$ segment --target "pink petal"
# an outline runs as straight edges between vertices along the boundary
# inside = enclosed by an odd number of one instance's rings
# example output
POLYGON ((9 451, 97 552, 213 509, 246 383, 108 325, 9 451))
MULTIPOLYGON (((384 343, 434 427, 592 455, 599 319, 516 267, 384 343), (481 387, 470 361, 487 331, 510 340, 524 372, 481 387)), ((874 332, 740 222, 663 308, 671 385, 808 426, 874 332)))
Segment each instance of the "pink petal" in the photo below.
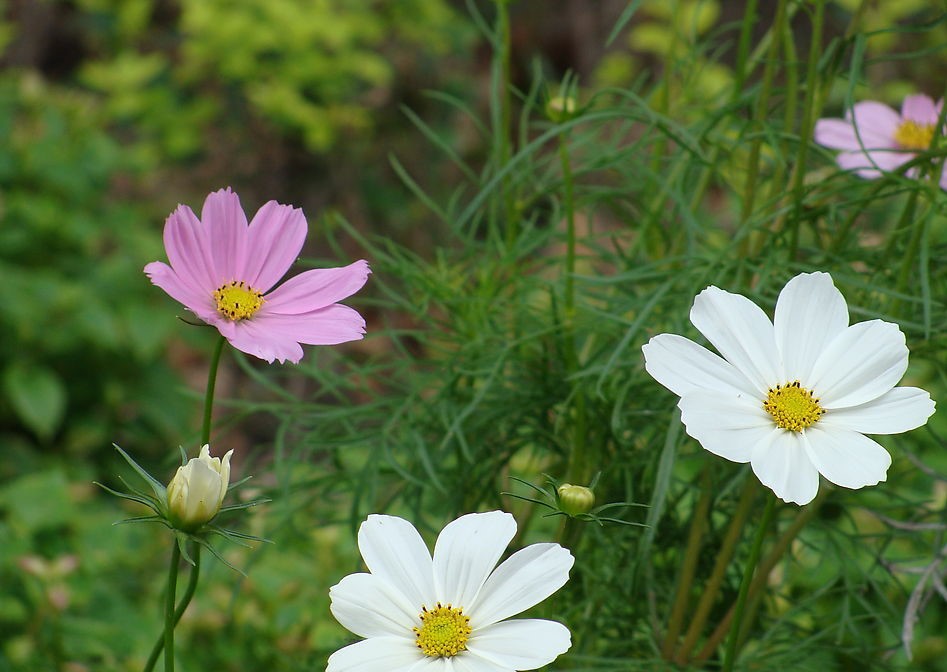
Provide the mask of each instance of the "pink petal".
POLYGON ((152 262, 145 266, 144 271, 154 284, 162 289, 171 297, 182 304, 188 309, 205 320, 216 312, 211 294, 197 290, 183 281, 173 268, 162 262, 152 262))
POLYGON ((291 339, 299 343, 311 345, 333 345, 354 340, 360 340, 365 332, 365 321, 356 310, 340 304, 335 304, 307 313, 295 315, 285 315, 266 312, 265 307, 250 320, 245 321, 253 324, 255 329, 265 330, 269 338, 291 339))
POLYGON ((861 150, 864 140, 856 137, 854 129, 850 122, 840 119, 827 119, 819 119, 815 125, 813 137, 816 143, 832 149, 843 150, 861 150))
POLYGON ((248 236, 247 221, 237 195, 228 188, 207 195, 202 211, 201 220, 207 234, 216 272, 215 278, 217 287, 227 282, 244 280, 243 274, 246 263, 248 236))
POLYGON ((232 336, 226 336, 231 345, 241 351, 259 358, 271 363, 276 359, 282 363, 287 360, 293 363, 298 363, 303 355, 303 351, 298 341, 294 339, 267 327, 265 323, 261 325, 259 319, 251 319, 232 323, 234 327, 232 336))
POLYGON ((838 164, 843 170, 852 170, 860 177, 867 179, 875 179, 882 176, 883 172, 893 170, 915 157, 911 153, 887 151, 876 151, 868 153, 860 152, 844 152, 835 157, 838 164))
POLYGON ((215 268, 209 240, 205 229, 190 208, 184 205, 179 205, 166 221, 163 235, 165 248, 171 265, 183 283, 195 290, 211 293, 218 287, 215 268))
POLYGON ((887 105, 873 101, 862 101, 854 105, 849 116, 857 130, 857 137, 861 139, 861 144, 868 148, 894 147, 894 134, 901 121, 900 115, 887 105))
POLYGON ((289 315, 305 313, 328 306, 350 296, 363 287, 371 271, 366 261, 361 260, 344 267, 306 271, 288 280, 265 297, 268 312, 289 315))
POLYGON ((265 293, 271 289, 287 271, 301 251, 307 232, 308 226, 302 210, 279 204, 275 201, 269 201, 260 208, 249 225, 249 252, 243 278, 252 288, 265 293))
POLYGON ((905 97, 902 106, 902 117, 907 120, 913 121, 922 125, 936 125, 938 119, 940 108, 940 102, 936 105, 929 96, 920 94, 905 97))

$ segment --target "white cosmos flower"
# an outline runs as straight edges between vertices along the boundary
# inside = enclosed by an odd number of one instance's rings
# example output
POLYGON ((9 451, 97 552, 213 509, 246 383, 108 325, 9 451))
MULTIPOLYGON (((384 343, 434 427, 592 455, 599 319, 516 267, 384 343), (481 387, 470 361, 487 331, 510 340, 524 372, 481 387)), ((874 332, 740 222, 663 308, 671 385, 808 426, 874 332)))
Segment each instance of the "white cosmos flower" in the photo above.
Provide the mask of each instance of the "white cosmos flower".
POLYGON ((432 557, 414 525, 398 517, 371 514, 360 526, 357 543, 369 573, 351 574, 330 589, 331 610, 336 619, 349 630, 365 639, 336 651, 329 658, 326 672, 509 672, 538 669, 569 649, 572 640, 568 629, 558 622, 536 619, 504 620, 539 603, 566 583, 574 559, 569 551, 554 543, 538 543, 526 547, 495 566, 517 530, 512 514, 497 511, 465 515, 448 524, 439 534, 432 557))
POLYGON ((935 405, 926 391, 912 387, 895 387, 907 369, 909 353, 901 330, 894 324, 875 319, 850 325, 846 302, 827 273, 800 274, 788 282, 777 299, 774 323, 750 299, 710 286, 696 297, 690 316, 692 324, 719 350, 722 358, 690 340, 673 334, 659 334, 643 347, 647 372, 681 398, 679 404, 687 433, 710 452, 738 463, 750 462, 758 479, 784 501, 806 504, 816 496, 820 472, 829 482, 856 489, 884 481, 892 458, 884 448, 863 434, 894 434, 920 427, 934 411, 935 405))

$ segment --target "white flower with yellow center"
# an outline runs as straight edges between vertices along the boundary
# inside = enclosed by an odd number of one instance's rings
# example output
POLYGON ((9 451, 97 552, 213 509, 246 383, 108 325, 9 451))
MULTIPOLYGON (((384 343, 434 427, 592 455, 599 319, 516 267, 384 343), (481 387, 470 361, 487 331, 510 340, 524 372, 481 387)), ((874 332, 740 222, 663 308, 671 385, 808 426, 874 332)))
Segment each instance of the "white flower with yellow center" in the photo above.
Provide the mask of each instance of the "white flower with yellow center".
POLYGON ((509 513, 495 511, 465 515, 448 524, 439 534, 432 557, 414 525, 396 516, 372 515, 359 527, 358 546, 370 573, 351 574, 330 589, 331 611, 343 627, 366 639, 338 650, 329 658, 327 672, 510 672, 541 668, 571 647, 570 631, 559 622, 537 619, 504 620, 537 604, 564 585, 574 561, 569 551, 554 543, 537 543, 518 551, 497 567, 498 561, 517 530, 515 520, 509 513))
POLYGON ((834 484, 854 489, 884 481, 892 459, 886 450, 864 434, 894 434, 920 427, 936 408, 927 391, 913 387, 895 387, 907 369, 909 353, 898 325, 875 319, 850 325, 847 304, 827 273, 800 274, 788 282, 778 297, 773 323, 750 299, 710 286, 697 296, 690 314, 691 322, 721 354, 722 358, 684 337, 664 333, 653 338, 643 348, 648 373, 681 398, 679 403, 686 432, 712 453, 738 463, 750 463, 759 480, 784 501, 807 504, 818 492, 819 473, 834 484))

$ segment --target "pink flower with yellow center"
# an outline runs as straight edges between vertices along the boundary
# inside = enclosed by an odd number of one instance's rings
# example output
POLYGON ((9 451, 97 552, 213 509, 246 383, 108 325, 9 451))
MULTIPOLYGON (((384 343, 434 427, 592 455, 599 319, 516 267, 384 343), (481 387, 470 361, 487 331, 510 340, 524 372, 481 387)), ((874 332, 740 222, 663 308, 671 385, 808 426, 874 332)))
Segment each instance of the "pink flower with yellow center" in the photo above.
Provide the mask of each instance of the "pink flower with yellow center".
POLYGON ((206 323, 215 326, 234 348, 270 362, 288 360, 296 364, 303 356, 301 345, 332 345, 363 338, 366 323, 357 311, 338 303, 363 287, 371 270, 363 259, 344 267, 310 270, 296 275, 274 289, 300 253, 309 227, 300 209, 270 201, 261 207, 249 224, 237 195, 228 188, 207 195, 199 220, 188 206, 181 205, 167 218, 163 240, 170 264, 151 262, 143 269, 152 281, 206 323))
MULTIPOLYGON (((885 104, 874 101, 857 102, 846 114, 845 119, 819 119, 814 130, 814 141, 821 145, 841 151, 836 160, 841 168, 853 171, 862 178, 873 179, 880 177, 886 172, 893 171, 929 148, 934 137, 943 101, 934 102, 930 97, 921 94, 905 97, 900 114, 885 104)), ((947 188, 947 173, 941 177, 941 188, 947 188)), ((916 176, 917 170, 912 169, 906 174, 916 176)))

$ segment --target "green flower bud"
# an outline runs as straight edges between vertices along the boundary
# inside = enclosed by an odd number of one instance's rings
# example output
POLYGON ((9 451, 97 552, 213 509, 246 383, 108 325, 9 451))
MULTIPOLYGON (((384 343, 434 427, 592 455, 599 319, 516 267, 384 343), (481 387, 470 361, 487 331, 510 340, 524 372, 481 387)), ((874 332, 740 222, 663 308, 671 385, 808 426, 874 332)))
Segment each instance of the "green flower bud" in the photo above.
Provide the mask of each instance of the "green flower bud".
POLYGON ((561 123, 570 119, 575 116, 577 106, 577 102, 575 96, 554 96, 549 98, 546 104, 545 109, 547 117, 552 121, 557 123, 561 123))
POLYGON ((575 516, 582 513, 586 513, 592 509, 595 499, 594 493, 587 487, 564 483, 558 487, 559 505, 561 510, 571 516, 575 516))
POLYGON ((190 459, 187 463, 179 468, 167 488, 167 499, 169 520, 175 528, 192 533, 214 518, 219 511, 229 485, 230 475, 230 460, 233 450, 228 451, 222 459, 209 456, 209 445, 203 445, 199 457, 190 459))

